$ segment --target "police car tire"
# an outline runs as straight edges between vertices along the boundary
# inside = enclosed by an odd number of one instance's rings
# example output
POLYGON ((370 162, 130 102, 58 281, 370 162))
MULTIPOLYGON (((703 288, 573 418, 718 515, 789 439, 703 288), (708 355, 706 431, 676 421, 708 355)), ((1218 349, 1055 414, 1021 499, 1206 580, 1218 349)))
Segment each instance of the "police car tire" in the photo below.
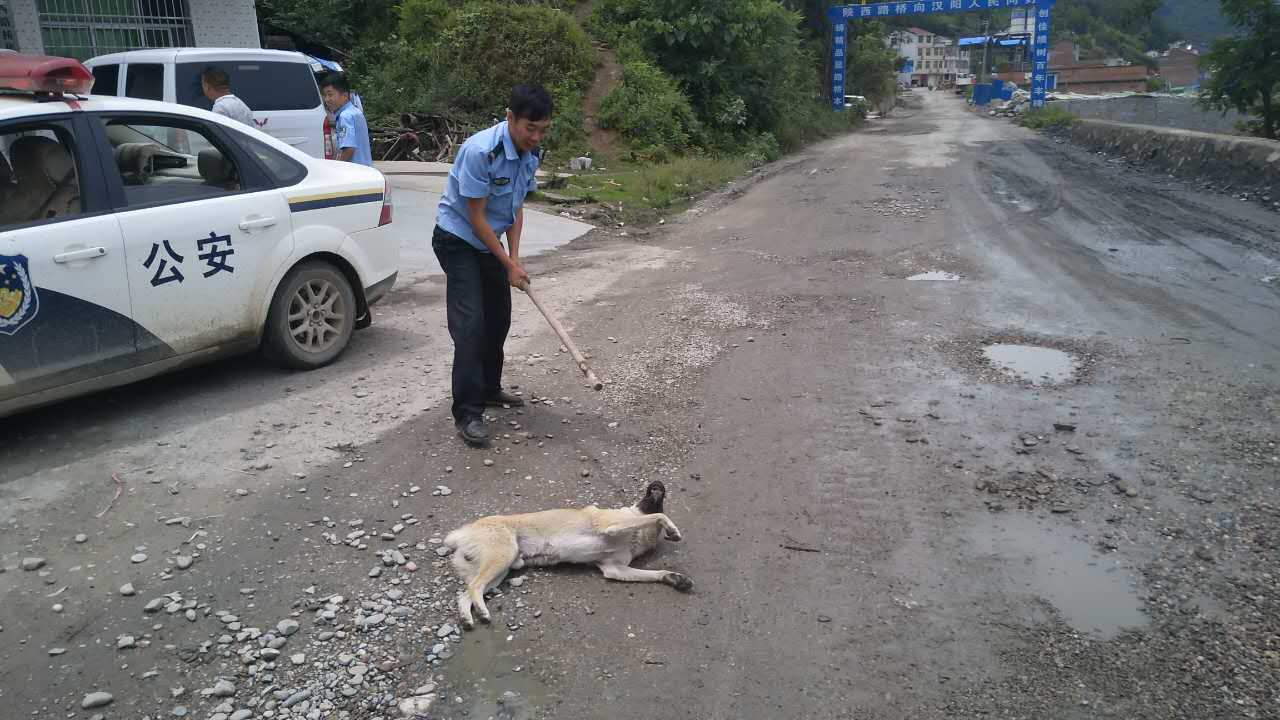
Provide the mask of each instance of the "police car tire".
POLYGON ((323 261, 310 261, 294 267, 280 283, 271 304, 263 335, 262 350, 268 359, 287 368, 309 370, 322 367, 336 360, 346 348, 356 325, 356 296, 346 276, 335 266, 323 261), (289 305, 305 284, 312 282, 325 283, 338 293, 340 302, 345 309, 338 336, 321 351, 308 350, 293 338, 289 323, 289 305))

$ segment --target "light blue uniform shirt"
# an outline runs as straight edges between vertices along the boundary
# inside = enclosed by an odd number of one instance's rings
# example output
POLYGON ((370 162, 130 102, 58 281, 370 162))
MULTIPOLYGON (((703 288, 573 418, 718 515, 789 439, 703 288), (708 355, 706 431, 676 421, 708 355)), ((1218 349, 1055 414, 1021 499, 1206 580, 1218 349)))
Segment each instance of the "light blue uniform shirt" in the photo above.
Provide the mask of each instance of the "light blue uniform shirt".
POLYGON ((466 199, 487 198, 485 219, 495 235, 501 237, 514 223, 516 214, 522 206, 526 195, 537 187, 535 175, 542 156, 539 150, 519 154, 510 135, 506 121, 471 136, 461 147, 450 171, 444 195, 439 203, 436 224, 443 229, 463 239, 478 250, 489 252, 472 229, 467 210, 466 199))
POLYGON ((335 134, 336 146, 339 150, 349 148, 353 148, 352 162, 372 167, 372 161, 368 128, 366 119, 361 109, 350 100, 335 113, 335 134))

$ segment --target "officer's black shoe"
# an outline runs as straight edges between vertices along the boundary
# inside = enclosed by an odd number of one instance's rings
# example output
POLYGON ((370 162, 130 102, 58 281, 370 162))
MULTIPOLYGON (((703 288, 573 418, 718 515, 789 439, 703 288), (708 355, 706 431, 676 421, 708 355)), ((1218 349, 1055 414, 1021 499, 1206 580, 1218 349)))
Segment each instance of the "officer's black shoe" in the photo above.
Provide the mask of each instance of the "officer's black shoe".
POLYGON ((504 406, 515 407, 524 407, 525 401, 520 397, 504 391, 499 391, 499 393, 486 401, 486 405, 492 407, 500 407, 504 406))
POLYGON ((482 447, 488 444, 489 438, 489 430, 483 418, 475 418, 470 420, 458 421, 456 425, 459 434, 466 443, 474 447, 482 447))

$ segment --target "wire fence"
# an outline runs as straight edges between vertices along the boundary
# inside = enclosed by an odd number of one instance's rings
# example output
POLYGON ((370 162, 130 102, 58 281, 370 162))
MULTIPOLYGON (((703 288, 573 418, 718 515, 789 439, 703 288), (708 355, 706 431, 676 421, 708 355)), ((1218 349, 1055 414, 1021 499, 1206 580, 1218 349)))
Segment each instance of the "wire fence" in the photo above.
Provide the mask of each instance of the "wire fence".
POLYGON ((0 0, 0 48, 15 50, 17 49, 15 34, 14 32, 8 0, 0 0))
POLYGON ((192 46, 194 42, 190 10, 187 0, 39 0, 40 28, 46 54, 86 59, 108 53, 143 48, 192 46))

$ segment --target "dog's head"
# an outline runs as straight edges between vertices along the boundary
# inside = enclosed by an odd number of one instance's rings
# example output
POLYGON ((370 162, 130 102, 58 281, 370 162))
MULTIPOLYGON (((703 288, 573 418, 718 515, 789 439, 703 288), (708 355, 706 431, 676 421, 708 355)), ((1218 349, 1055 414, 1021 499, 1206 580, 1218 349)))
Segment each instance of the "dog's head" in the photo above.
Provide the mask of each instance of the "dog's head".
POLYGON ((647 486, 644 497, 639 502, 636 506, 640 513, 645 514, 653 514, 663 512, 663 504, 666 493, 665 485, 659 481, 654 481, 647 486))

